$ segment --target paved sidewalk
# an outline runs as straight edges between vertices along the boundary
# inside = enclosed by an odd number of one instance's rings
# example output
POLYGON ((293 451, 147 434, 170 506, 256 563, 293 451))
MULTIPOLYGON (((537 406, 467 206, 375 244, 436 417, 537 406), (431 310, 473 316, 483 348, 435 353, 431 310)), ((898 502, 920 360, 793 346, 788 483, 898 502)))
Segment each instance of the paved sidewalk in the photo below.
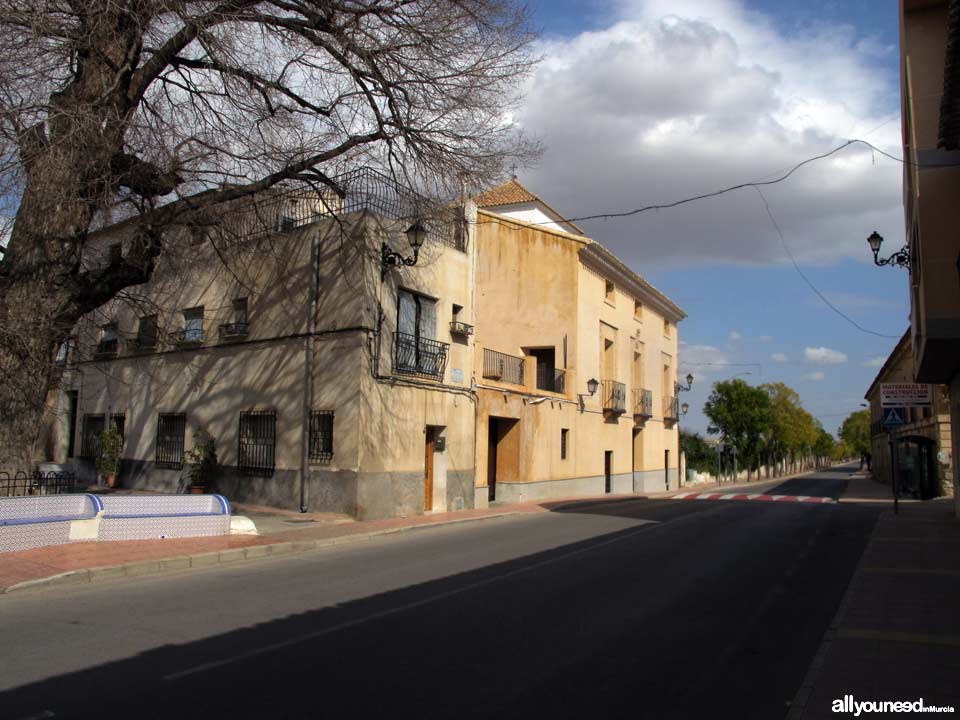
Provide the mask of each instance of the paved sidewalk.
MULTIPOLYGON (((923 502, 901 502, 899 516, 889 508, 883 510, 842 603, 787 717, 791 719, 814 720, 839 717, 832 710, 833 702, 851 694, 856 701, 922 701, 929 706, 951 705, 960 713, 960 573, 960 521, 953 514, 952 499, 947 498, 923 502)), ((888 490, 865 475, 851 480, 852 489, 860 492, 860 501, 870 501, 868 482, 888 490)), ((893 503, 886 493, 871 501, 893 503)), ((889 717, 872 713, 870 717, 889 717)))

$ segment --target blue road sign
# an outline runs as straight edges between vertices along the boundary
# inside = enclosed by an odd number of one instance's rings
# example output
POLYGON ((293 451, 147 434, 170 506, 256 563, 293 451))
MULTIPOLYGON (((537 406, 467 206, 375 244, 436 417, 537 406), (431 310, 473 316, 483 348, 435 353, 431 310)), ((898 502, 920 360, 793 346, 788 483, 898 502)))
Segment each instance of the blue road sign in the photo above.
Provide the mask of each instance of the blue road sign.
POLYGON ((883 426, 888 428, 892 427, 896 427, 904 424, 906 415, 905 408, 899 407, 883 408, 883 418, 882 422, 883 426))

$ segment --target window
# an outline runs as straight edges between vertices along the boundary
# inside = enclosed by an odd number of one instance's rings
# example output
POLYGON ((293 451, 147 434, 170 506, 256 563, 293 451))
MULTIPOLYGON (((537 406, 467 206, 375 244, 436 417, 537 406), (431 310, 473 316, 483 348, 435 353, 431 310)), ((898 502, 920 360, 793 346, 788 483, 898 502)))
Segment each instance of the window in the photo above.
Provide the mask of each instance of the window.
POLYGON ((118 347, 118 326, 116 322, 104 324, 101 328, 100 339, 96 348, 96 354, 103 355, 116 354, 118 347))
POLYGON ((643 304, 638 300, 634 300, 634 318, 639 321, 643 321, 643 304))
POLYGON ((185 413, 158 413, 155 465, 159 468, 174 469, 178 470, 182 468, 184 453, 184 441, 186 418, 185 413))
POLYGON ((94 460, 100 456, 100 436, 105 428, 105 416, 102 414, 86 414, 83 416, 81 436, 81 450, 80 457, 89 460, 94 460))
POLYGON ((669 338, 671 335, 671 326, 669 321, 665 319, 663 325, 663 332, 664 336, 669 338))
POLYGON ((246 326, 248 321, 248 300, 245 296, 234 300, 233 302, 234 324, 246 326))
POLYGON ((122 438, 125 438, 125 413, 115 413, 110 416, 110 425, 115 428, 122 438))
POLYGON ((331 460, 333 453, 333 437, 334 411, 312 411, 310 419, 309 448, 309 461, 315 463, 325 463, 331 460))
POLYGON ((449 344, 436 341, 436 302, 429 298, 402 290, 398 294, 398 318, 394 352, 394 372, 412 374, 442 380, 446 364, 449 344))
POLYGON ((184 336, 184 342, 203 342, 203 320, 204 308, 201 306, 183 311, 185 323, 184 336))
POLYGON ((241 472, 252 475, 272 476, 275 468, 276 416, 275 411, 246 411, 240 413, 239 427, 238 467, 241 472))
POLYGON ((615 304, 615 284, 610 281, 605 281, 605 301, 611 304, 615 304))
POLYGON ((55 358, 55 363, 58 365, 66 365, 69 352, 70 340, 69 338, 59 344, 55 358))
POLYGON ((568 447, 568 439, 569 429, 561 429, 561 448, 560 452, 561 456, 561 460, 567 459, 568 447))
POLYGON ((155 348, 157 344, 158 330, 158 318, 156 314, 144 316, 139 319, 136 343, 138 347, 142 349, 155 348))
POLYGON ((109 246, 109 265, 112 267, 121 264, 122 260, 122 243, 116 243, 109 246))

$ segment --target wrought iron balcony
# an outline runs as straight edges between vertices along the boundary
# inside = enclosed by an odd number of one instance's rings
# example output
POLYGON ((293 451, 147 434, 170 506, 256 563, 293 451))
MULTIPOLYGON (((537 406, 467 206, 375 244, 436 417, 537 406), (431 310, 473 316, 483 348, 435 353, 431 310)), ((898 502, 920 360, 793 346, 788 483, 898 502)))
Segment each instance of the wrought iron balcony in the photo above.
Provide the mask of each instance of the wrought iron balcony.
POLYGON ((517 385, 524 385, 524 359, 514 356, 484 348, 483 367, 483 377, 517 385))
POLYGON ((603 410, 610 413, 619 414, 626 412, 626 384, 612 380, 601 380, 601 389, 603 405, 603 410))
POLYGON ((460 335, 469 336, 474 334, 474 326, 469 324, 457 321, 450 321, 450 333, 460 335))
POLYGON ((118 340, 114 338, 112 339, 102 340, 94 346, 94 354, 95 358, 106 358, 116 356, 118 351, 118 340))
POLYGON ((653 416, 653 398, 652 391, 647 389, 635 388, 632 390, 633 398, 633 415, 645 418, 649 418, 653 416))
POLYGON ((677 421, 679 418, 679 399, 674 396, 665 396, 663 399, 663 414, 664 420, 673 421, 677 421))
POLYGON ((195 347, 203 344, 204 340, 204 334, 202 329, 194 328, 175 331, 171 335, 171 339, 175 346, 180 347, 195 347))
POLYGON ((394 332, 393 370, 395 373, 413 375, 442 381, 448 358, 449 344, 426 338, 399 332, 394 332))
POLYGON ((557 393, 565 393, 565 371, 551 368, 549 366, 537 365, 537 389, 557 393))
POLYGON ((220 339, 230 339, 246 337, 248 334, 249 327, 247 322, 233 322, 219 325, 219 335, 220 339))
POLYGON ((142 336, 144 337, 137 336, 139 337, 128 338, 126 341, 127 350, 131 352, 145 352, 155 350, 157 347, 157 337, 142 336))

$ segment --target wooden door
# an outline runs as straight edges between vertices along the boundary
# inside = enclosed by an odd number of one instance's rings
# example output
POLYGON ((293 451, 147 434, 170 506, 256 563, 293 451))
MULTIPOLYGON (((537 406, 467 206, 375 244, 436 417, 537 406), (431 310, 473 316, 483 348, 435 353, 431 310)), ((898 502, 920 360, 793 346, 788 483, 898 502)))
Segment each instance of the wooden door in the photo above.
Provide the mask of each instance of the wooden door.
POLYGON ((435 435, 434 428, 426 427, 425 456, 425 473, 424 496, 424 510, 428 511, 432 510, 433 483, 434 475, 434 465, 435 435))

